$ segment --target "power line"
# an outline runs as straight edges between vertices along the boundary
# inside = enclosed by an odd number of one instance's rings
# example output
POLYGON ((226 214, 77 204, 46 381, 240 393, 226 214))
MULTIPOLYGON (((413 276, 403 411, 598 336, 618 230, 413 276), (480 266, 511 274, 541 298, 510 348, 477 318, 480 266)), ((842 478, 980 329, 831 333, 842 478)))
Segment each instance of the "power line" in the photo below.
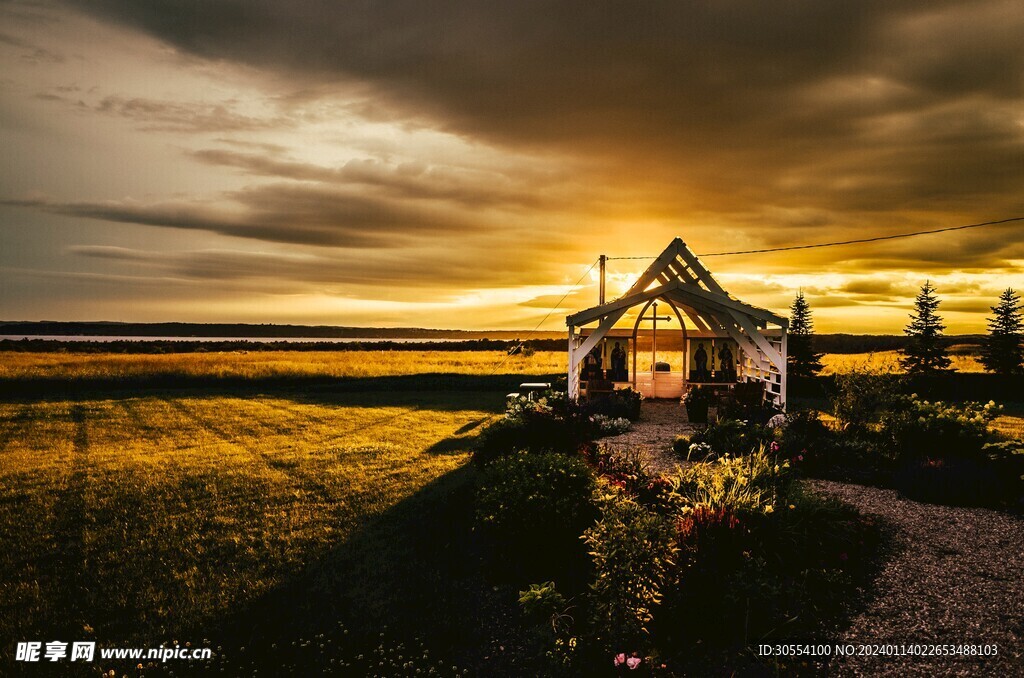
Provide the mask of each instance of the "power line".
MULTIPOLYGON (((899 234, 849 240, 771 248, 748 250, 717 252, 696 255, 700 257, 712 257, 757 254, 777 252, 821 248, 907 238, 924 235, 977 228, 1014 222, 1024 221, 1024 215, 1000 220, 992 221, 899 234)), ((656 258, 651 256, 633 256, 631 257, 608 257, 609 260, 618 260, 651 259, 656 258)))
MULTIPOLYGON (((524 336, 528 337, 536 333, 539 329, 561 305, 562 303, 580 284, 590 273, 600 260, 595 260, 585 272, 580 277, 555 304, 535 327, 524 336)), ((506 355, 492 371, 489 376, 495 374, 513 354, 522 349, 527 339, 524 339, 515 346, 509 349, 506 355)))
MULTIPOLYGON (((821 248, 901 239, 925 235, 1024 221, 1024 215, 1006 219, 904 233, 866 238, 801 245, 759 249, 716 252, 696 255, 704 258, 768 253, 821 248)), ((556 303, 534 329, 527 333, 527 337, 536 333, 568 296, 596 266, 599 261, 595 261, 556 303)), ((490 374, 495 374, 515 352, 524 346, 526 338, 511 349, 490 374)), ((622 256, 620 257, 607 257, 606 260, 652 260, 655 256, 622 256)))

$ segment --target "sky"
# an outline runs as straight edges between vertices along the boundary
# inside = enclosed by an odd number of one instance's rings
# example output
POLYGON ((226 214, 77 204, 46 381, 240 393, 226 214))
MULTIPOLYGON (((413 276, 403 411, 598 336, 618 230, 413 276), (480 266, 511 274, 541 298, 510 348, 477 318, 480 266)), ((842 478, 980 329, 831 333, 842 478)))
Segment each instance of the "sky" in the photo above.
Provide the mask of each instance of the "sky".
MULTIPOLYGON (((654 258, 677 235, 698 254, 806 244, 946 227, 1024 215, 1024 7, 1019 0, 864 2, 697 0, 690 2, 368 0, 0 1, 0 319, 234 322, 497 329, 565 329, 564 315, 597 303, 596 269, 586 273, 598 256, 654 258)), ((719 282, 739 299, 783 313, 802 288, 820 332, 899 333, 921 283, 935 284, 949 332, 981 332, 1001 290, 1024 287, 1024 223, 1017 223, 874 244, 706 259, 719 282)), ((640 259, 609 262, 609 296, 623 292, 647 263, 640 259)))

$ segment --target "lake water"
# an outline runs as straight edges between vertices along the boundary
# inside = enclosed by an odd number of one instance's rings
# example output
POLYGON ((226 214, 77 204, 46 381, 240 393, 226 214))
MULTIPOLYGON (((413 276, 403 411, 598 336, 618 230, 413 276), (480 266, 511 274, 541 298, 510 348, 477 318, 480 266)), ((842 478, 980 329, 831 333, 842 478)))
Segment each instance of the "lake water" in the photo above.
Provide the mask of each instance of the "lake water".
POLYGON ((382 337, 378 338, 334 337, 207 337, 149 336, 98 336, 76 335, 0 335, 0 340, 21 340, 25 339, 70 342, 76 341, 93 342, 138 341, 237 342, 241 341, 259 343, 281 342, 300 343, 322 342, 329 343, 380 342, 385 341, 399 343, 422 343, 446 341, 472 341, 467 339, 425 338, 400 338, 382 337))

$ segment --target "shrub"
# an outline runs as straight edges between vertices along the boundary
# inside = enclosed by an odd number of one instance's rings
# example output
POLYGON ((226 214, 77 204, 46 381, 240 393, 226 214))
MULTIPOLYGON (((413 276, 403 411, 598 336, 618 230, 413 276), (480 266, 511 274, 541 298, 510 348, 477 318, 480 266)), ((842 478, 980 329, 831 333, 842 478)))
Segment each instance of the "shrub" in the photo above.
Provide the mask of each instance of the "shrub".
POLYGON ((879 474, 890 466, 890 460, 879 452, 879 436, 869 429, 848 429, 838 432, 831 429, 823 423, 816 411, 810 410, 789 414, 779 436, 780 450, 790 461, 794 468, 803 474, 814 477, 864 481, 878 478, 879 474))
POLYGON ((763 394, 763 386, 748 382, 737 384, 734 391, 729 395, 719 407, 718 413, 720 418, 747 421, 760 425, 765 425, 773 417, 781 413, 781 408, 773 403, 760 398, 753 400, 749 395, 744 397, 741 391, 753 386, 760 386, 763 394))
POLYGON ((944 458, 949 457, 977 459, 982 448, 989 438, 988 425, 1001 409, 992 401, 983 406, 975 403, 955 404, 925 401, 913 395, 900 400, 900 406, 893 408, 882 417, 881 432, 885 443, 891 446, 895 457, 902 461, 918 461, 925 458, 944 458))
POLYGON ((511 398, 506 404, 506 416, 485 428, 478 437, 473 461, 484 464, 519 451, 575 453, 583 442, 598 437, 598 425, 590 420, 577 406, 569 402, 565 393, 550 391, 533 400, 523 397, 511 398))
POLYGON ((714 462, 696 464, 681 473, 678 493, 692 505, 709 507, 715 509, 726 508, 739 514, 748 513, 771 514, 787 495, 791 484, 788 461, 779 461, 770 449, 760 448, 748 455, 741 457, 722 456, 714 462))
POLYGON ((836 376, 836 392, 831 399, 833 414, 843 428, 855 432, 865 431, 880 420, 883 414, 891 410, 901 400, 901 390, 904 380, 897 375, 869 372, 862 369, 836 376))
POLYGON ((772 441, 773 432, 765 426, 742 421, 726 419, 708 425, 705 429, 695 432, 689 439, 689 445, 683 450, 674 446, 677 451, 692 461, 696 461, 726 454, 744 455, 772 441), (703 445, 708 447, 693 447, 703 445))
POLYGON ((706 505, 698 505, 682 513, 676 520, 677 540, 681 548, 685 550, 687 563, 692 566, 694 560, 698 558, 708 562, 714 562, 716 568, 723 568, 728 560, 741 557, 746 531, 732 507, 721 505, 714 507, 706 505))
POLYGON ((639 392, 631 388, 613 390, 605 396, 586 401, 582 406, 583 410, 589 414, 603 415, 613 419, 624 418, 636 422, 640 416, 641 405, 643 398, 639 392))
POLYGON ((673 559, 677 550, 672 521, 622 495, 611 495, 604 500, 599 521, 584 533, 584 540, 592 557, 595 576, 588 599, 605 649, 616 652, 635 649, 644 641, 655 610, 661 599, 674 565, 673 559))
POLYGON ((688 419, 691 423, 707 423, 708 419, 708 411, 711 401, 711 390, 703 388, 699 386, 690 386, 686 391, 682 401, 687 413, 688 419))
POLYGON ((785 423, 782 427, 779 441, 781 450, 790 457, 800 454, 804 454, 823 445, 831 445, 833 438, 832 432, 821 420, 817 410, 806 410, 792 413, 786 416, 785 423))
POLYGON ((477 491, 476 514, 478 526, 493 536, 501 556, 532 573, 544 573, 570 562, 580 550, 579 537, 597 516, 593 500, 595 481, 590 467, 580 457, 561 454, 542 454, 520 453, 498 459, 483 469, 477 491))
POLYGON ((991 489, 1002 499, 1008 507, 1018 510, 1024 510, 1024 440, 1014 440, 995 443, 991 443, 984 446, 982 452, 994 468, 998 483, 991 489))
POLYGON ((553 633, 557 634, 566 630, 573 621, 572 617, 568 614, 570 607, 568 602, 562 594, 558 592, 554 582, 549 581, 539 584, 531 584, 527 590, 519 592, 519 603, 527 617, 539 624, 550 628, 553 633))
POLYGON ((599 414, 590 416, 590 420, 596 428, 600 436, 612 436, 621 434, 627 432, 631 427, 631 421, 625 417, 613 418, 599 414))

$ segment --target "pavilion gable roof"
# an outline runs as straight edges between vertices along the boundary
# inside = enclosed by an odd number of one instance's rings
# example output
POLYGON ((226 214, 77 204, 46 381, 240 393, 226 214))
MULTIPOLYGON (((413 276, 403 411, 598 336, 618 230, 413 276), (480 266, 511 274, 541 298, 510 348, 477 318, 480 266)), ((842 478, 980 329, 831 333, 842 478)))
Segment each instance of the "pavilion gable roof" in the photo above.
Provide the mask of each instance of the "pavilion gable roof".
POLYGON ((716 281, 710 272, 681 239, 677 237, 668 246, 641 275, 633 285, 618 299, 579 312, 567 317, 567 325, 580 326, 608 316, 612 313, 643 303, 649 299, 663 296, 671 300, 696 307, 709 307, 731 315, 738 313, 754 319, 763 324, 770 322, 784 327, 788 326, 788 320, 768 310, 744 303, 733 297, 716 281))

